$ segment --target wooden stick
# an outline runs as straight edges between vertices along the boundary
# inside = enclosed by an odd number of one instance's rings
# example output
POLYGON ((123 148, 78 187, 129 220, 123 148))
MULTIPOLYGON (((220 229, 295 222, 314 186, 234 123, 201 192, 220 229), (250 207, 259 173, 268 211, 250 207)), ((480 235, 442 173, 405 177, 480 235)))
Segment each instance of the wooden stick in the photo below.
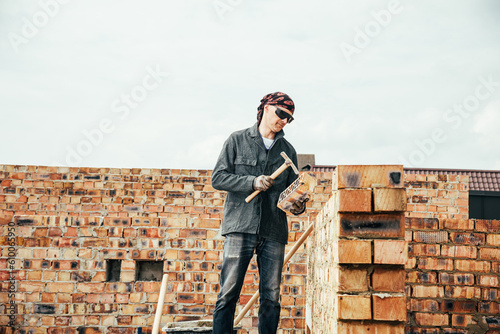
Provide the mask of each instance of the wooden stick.
MULTIPOLYGON (((313 230, 314 224, 310 224, 306 231, 304 233, 301 237, 295 244, 291 250, 289 251, 285 257, 284 262, 285 266, 290 259, 294 254, 295 254, 298 249, 304 242, 313 230)), ((259 296, 259 291, 256 291, 255 293, 239 314, 235 320, 234 322, 234 326, 237 326, 242 319, 250 309, 255 302, 259 296)))
POLYGON ((158 334, 162 315, 165 296, 167 287, 168 275, 164 273, 161 285, 160 293, 158 299, 157 307, 155 315, 153 328, 152 330, 152 334, 158 334))
MULTIPOLYGON (((272 179, 276 179, 284 170, 290 166, 290 164, 284 163, 270 176, 272 179)), ((256 190, 244 200, 248 203, 254 198, 261 192, 260 190, 256 190)))

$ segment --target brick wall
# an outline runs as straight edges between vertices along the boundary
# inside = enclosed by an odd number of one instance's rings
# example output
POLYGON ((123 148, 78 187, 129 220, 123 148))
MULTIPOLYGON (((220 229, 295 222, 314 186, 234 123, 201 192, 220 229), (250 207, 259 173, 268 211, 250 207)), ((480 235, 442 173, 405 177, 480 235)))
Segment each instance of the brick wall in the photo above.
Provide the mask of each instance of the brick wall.
POLYGON ((468 176, 464 175, 440 175, 405 174, 405 184, 407 191, 407 198, 408 202, 407 211, 407 216, 411 217, 426 218, 455 218, 468 219, 468 206, 469 184, 468 176))
MULTIPOLYGON (((217 295, 223 242, 219 232, 225 194, 214 190, 210 184, 211 171, 203 170, 79 168, 0 165, 0 226, 2 230, 0 268, 1 287, 0 298, 0 325, 5 332, 9 319, 10 303, 15 306, 15 322, 22 333, 136 333, 138 328, 152 326, 160 286, 160 282, 136 281, 135 272, 138 261, 163 261, 163 270, 170 276, 162 323, 211 318, 217 295), (106 271, 109 260, 121 260, 119 282, 107 282, 106 271), (16 252, 9 255, 10 243, 16 252)), ((286 267, 283 278, 281 333, 297 333, 296 329, 304 328, 305 282, 306 267, 303 246, 286 267)), ((331 173, 317 173, 318 183, 307 215, 289 218, 289 240, 291 244, 301 236, 310 219, 331 195, 331 173)), ((246 303, 257 289, 258 281, 256 263, 252 261, 240 302, 246 303)), ((256 308, 242 321, 243 333, 256 333, 256 308)))
MULTIPOLYGON (((210 318, 217 293, 218 277, 223 239, 218 235, 224 195, 210 187, 210 170, 80 168, 0 165, 0 225, 2 229, 0 267, 0 333, 6 330, 10 301, 16 308, 16 322, 27 333, 136 333, 138 327, 151 327, 160 282, 135 282, 136 260, 164 260, 164 271, 169 274, 169 286, 162 322, 210 318), (120 282, 106 282, 106 265, 109 258, 122 260, 120 282), (15 277, 15 295, 9 296, 11 272, 15 277), (14 241, 16 256, 9 257, 9 244, 14 241), (13 236, 9 235, 9 222, 17 222, 13 236), (13 258, 14 270, 9 268, 13 258)), ((406 226, 406 239, 410 244, 406 293, 409 297, 407 331, 434 333, 435 328, 416 323, 416 317, 431 318, 446 315, 450 325, 454 316, 488 317, 490 331, 496 327, 500 292, 498 286, 498 221, 473 221, 473 226, 451 228, 446 219, 467 221, 468 180, 459 176, 406 175, 408 207, 406 226), (440 272, 473 274, 475 285, 460 284, 440 272), (450 311, 443 304, 449 300, 463 302, 474 297, 474 311, 465 311, 457 306, 450 311), (422 289, 430 291, 442 289, 444 293, 453 289, 453 294, 442 297, 413 297, 422 289), (448 248, 454 246, 475 246, 470 263, 463 256, 465 248, 448 248), (445 259, 454 267, 424 269, 425 263, 442 263, 445 259), (413 307, 417 303, 438 305, 439 310, 430 312, 413 307), (421 232, 444 232, 440 240, 421 232), (419 280, 435 276, 436 281, 423 282, 419 280), (438 246, 434 251, 428 249, 429 245, 438 246), (472 287, 478 295, 470 295, 472 287), (446 230, 436 230, 442 225, 446 230)), ((306 256, 303 245, 287 267, 283 279, 283 307, 280 333, 305 333, 305 306, 306 256)), ((291 244, 301 235, 332 195, 331 173, 316 173, 318 184, 306 216, 290 217, 289 223, 291 244)), ((242 303, 246 302, 257 288, 257 274, 254 262, 246 280, 248 284, 242 294, 242 303)), ((244 333, 256 333, 256 307, 243 321, 244 333)), ((455 326, 458 333, 468 327, 455 326)))
POLYGON ((407 175, 409 209, 413 210, 407 213, 406 228, 406 239, 409 243, 409 260, 406 265, 407 273, 408 318, 407 323, 407 333, 500 333, 500 222, 496 220, 478 220, 468 219, 468 177, 455 175, 407 175))
POLYGON ((408 218, 406 224, 406 239, 409 243, 409 260, 406 266, 407 270, 408 322, 408 333, 500 333, 500 221, 435 218, 408 218))

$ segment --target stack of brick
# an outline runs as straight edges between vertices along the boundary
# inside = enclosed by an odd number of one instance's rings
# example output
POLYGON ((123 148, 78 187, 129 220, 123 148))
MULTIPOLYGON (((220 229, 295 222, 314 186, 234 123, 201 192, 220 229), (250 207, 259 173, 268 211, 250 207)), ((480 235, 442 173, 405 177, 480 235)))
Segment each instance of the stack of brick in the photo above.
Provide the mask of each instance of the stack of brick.
POLYGON ((308 245, 308 276, 306 318, 307 331, 314 334, 325 333, 404 333, 404 324, 406 320, 405 271, 404 266, 407 260, 407 243, 404 239, 405 234, 404 215, 406 207, 406 193, 404 187, 402 166, 338 166, 333 179, 333 195, 317 217, 313 239, 308 245))

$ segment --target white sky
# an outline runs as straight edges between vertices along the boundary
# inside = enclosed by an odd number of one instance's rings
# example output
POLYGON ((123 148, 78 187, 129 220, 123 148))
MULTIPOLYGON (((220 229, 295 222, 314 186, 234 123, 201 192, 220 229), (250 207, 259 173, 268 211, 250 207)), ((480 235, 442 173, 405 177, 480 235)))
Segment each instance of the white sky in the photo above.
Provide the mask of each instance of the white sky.
POLYGON ((268 92, 281 91, 288 93, 296 103, 295 122, 285 128, 286 136, 299 153, 316 154, 316 164, 382 164, 403 163, 414 167, 500 169, 500 3, 495 0, 397 0, 389 1, 217 0, 213 1, 167 0, 45 0, 35 1, 1 0, 0 6, 0 104, 2 137, 0 143, 0 164, 114 167, 212 169, 225 139, 231 132, 254 125, 258 102, 268 92), (126 95, 131 96, 133 107, 120 100, 126 95), (159 71, 156 82, 149 73, 159 71))

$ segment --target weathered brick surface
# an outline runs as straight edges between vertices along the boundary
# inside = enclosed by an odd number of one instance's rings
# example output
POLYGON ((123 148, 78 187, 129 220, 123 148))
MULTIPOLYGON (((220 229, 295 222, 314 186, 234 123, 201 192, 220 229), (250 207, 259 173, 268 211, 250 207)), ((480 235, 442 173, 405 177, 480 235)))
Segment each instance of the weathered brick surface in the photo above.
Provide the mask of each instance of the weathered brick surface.
POLYGON ((340 189, 337 193, 338 202, 337 206, 338 208, 338 212, 371 212, 372 208, 371 206, 372 198, 372 191, 369 189, 340 189))
MULTIPOLYGON (((9 243, 14 242, 17 249, 13 274, 16 279, 18 314, 16 325, 27 333, 136 333, 138 327, 151 327, 159 291, 159 282, 138 282, 135 277, 136 261, 149 260, 164 261, 164 272, 170 275, 162 322, 167 322, 210 318, 219 290, 219 274, 222 256, 223 242, 219 229, 222 217, 225 193, 214 190, 210 184, 211 171, 203 170, 88 168, 0 165, 0 218, 1 240, 0 277, 4 281, 0 295, 2 315, 9 300, 6 281, 10 278, 7 262, 9 243), (120 282, 106 282, 106 263, 108 259, 122 259, 120 282), (11 221, 15 223, 15 238, 8 239, 8 225, 11 221)), ((291 333, 304 328, 305 306, 305 254, 303 246, 285 268, 283 279, 281 333, 291 333)), ((308 226, 310 216, 315 216, 331 194, 331 173, 315 173, 318 181, 306 215, 289 218, 290 234, 287 252, 308 226)), ((252 261, 241 299, 243 305, 258 288, 257 264, 252 261)), ((249 314, 242 333, 248 333, 255 324, 257 315, 254 310, 249 314)), ((1 325, 9 323, 2 318, 1 325)))
POLYGON ((351 236, 361 238, 371 238, 375 237, 380 238, 395 238, 404 237, 405 219, 403 213, 379 214, 351 214, 343 213, 339 215, 339 222, 338 227, 340 236, 345 237, 351 236))
MULTIPOLYGON (((1 307, 0 324, 8 323, 5 306, 9 301, 7 290, 10 276, 7 262, 9 241, 18 246, 12 275, 17 279, 15 299, 18 313, 16 321, 28 333, 82 333, 122 333, 135 333, 138 327, 151 327, 159 288, 156 283, 135 282, 135 261, 147 259, 164 260, 164 271, 169 274, 169 285, 162 323, 211 317, 217 294, 223 240, 219 234, 225 194, 210 187, 210 170, 88 168, 0 165, 0 251, 1 307), (120 282, 105 282, 106 259, 123 259, 120 282), (8 222, 16 222, 16 237, 10 240, 8 236, 8 222)), ((332 193, 331 173, 316 173, 317 185, 306 216, 289 217, 290 236, 287 251, 304 232, 310 217, 318 225, 323 224, 322 232, 307 242, 318 247, 314 257, 322 277, 343 279, 343 288, 360 293, 397 293, 395 285, 384 286, 381 271, 369 268, 373 263, 357 264, 360 281, 355 283, 355 275, 337 276, 327 260, 338 250, 330 241, 335 234, 345 239, 358 238, 369 240, 379 236, 386 239, 404 239, 409 243, 405 292, 408 297, 408 321, 405 328, 413 333, 464 333, 485 329, 487 333, 498 333, 499 278, 500 272, 499 246, 500 220, 468 220, 468 177, 445 175, 404 175, 407 199, 406 220, 391 220, 397 213, 387 213, 385 218, 371 218, 367 221, 364 213, 344 215, 350 219, 347 229, 340 229, 339 219, 331 229, 326 224, 332 214, 326 205, 332 193)), ((306 247, 302 247, 286 268, 283 278, 281 334, 304 333, 306 314, 306 265, 306 247)), ((340 332, 364 333, 368 330, 378 333, 400 333, 402 326, 393 323, 383 327, 370 321, 362 323, 351 320, 339 323, 340 332)), ((243 305, 257 289, 258 279, 256 264, 252 262, 241 300, 243 305)), ((314 310, 329 320, 327 312, 335 307, 328 284, 316 289, 317 297, 323 299, 325 308, 314 310)), ((242 333, 253 333, 257 320, 256 307, 244 320, 242 333)), ((379 270, 393 270, 395 265, 387 264, 379 270)), ((369 179, 362 176, 359 185, 369 179)), ((403 188, 403 184, 388 187, 403 188)))
POLYGON ((499 225, 497 221, 467 219, 466 210, 462 209, 468 197, 462 192, 467 190, 468 180, 462 177, 442 175, 436 180, 430 175, 419 175, 418 181, 415 175, 406 175, 407 192, 414 194, 408 196, 408 205, 412 212, 407 212, 406 229, 411 232, 409 240, 409 262, 416 265, 408 268, 406 293, 410 296, 407 330, 416 333, 428 333, 432 331, 439 333, 464 333, 479 332, 490 333, 494 328, 495 318, 488 318, 491 310, 496 311, 500 301, 498 297, 499 275, 494 269, 498 262, 500 255, 496 241, 499 225))
POLYGON ((373 309, 373 320, 394 321, 405 321, 407 312, 406 311, 406 297, 402 296, 389 295, 377 294, 372 295, 373 309))
POLYGON ((401 268, 391 268, 375 267, 372 274, 372 287, 374 291, 383 292, 404 292, 405 285, 406 279, 406 271, 401 268))
POLYGON ((348 165, 350 166, 338 165, 333 176, 333 189, 354 188, 392 187, 397 187, 402 188, 404 185, 404 180, 403 167, 399 165, 348 165))
POLYGON ((331 198, 317 216, 312 240, 308 245, 308 291, 306 311, 306 323, 310 333, 403 333, 406 316, 405 278, 406 274, 404 268, 408 255, 408 244, 405 240, 405 229, 404 210, 406 206, 406 193, 399 175, 400 167, 390 166, 337 166, 338 174, 334 176, 334 191, 331 198), (370 193, 376 206, 370 210, 366 204, 370 193))
POLYGON ((373 188, 374 209, 373 207, 374 212, 402 212, 406 211, 407 202, 406 195, 406 189, 402 188, 373 188))
POLYGON ((368 264, 372 262, 372 241, 368 240, 338 240, 338 263, 368 264))
POLYGON ((346 320, 367 320, 372 319, 372 314, 371 297, 364 295, 337 295, 338 301, 338 315, 339 319, 346 320))
POLYGON ((403 265, 406 263, 408 255, 408 243, 404 240, 374 240, 374 258, 373 263, 378 264, 388 264, 403 265))

